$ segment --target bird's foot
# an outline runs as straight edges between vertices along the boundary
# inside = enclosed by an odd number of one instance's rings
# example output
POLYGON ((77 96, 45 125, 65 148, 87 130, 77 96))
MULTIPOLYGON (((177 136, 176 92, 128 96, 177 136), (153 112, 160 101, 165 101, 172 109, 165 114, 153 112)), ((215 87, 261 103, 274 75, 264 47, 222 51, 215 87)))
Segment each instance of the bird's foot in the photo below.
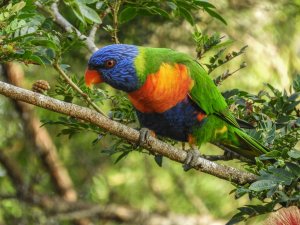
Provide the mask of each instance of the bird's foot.
POLYGON ((155 133, 147 128, 141 128, 140 130, 140 134, 139 139, 137 144, 139 145, 137 146, 145 145, 149 146, 149 138, 150 136, 155 137, 155 133))
POLYGON ((187 151, 187 156, 184 162, 183 168, 185 172, 186 171, 187 171, 196 166, 197 166, 198 162, 197 164, 198 160, 197 162, 199 155, 200 157, 200 153, 199 150, 195 149, 190 149, 188 150, 187 151))
MULTIPOLYGON (((145 145, 150 147, 149 143, 149 139, 150 135, 152 137, 156 137, 155 133, 147 128, 141 128, 140 130, 140 134, 139 139, 137 145, 138 146, 145 145)), ((154 159, 157 165, 161 167, 162 166, 163 156, 161 155, 156 155, 155 154, 154 159)))

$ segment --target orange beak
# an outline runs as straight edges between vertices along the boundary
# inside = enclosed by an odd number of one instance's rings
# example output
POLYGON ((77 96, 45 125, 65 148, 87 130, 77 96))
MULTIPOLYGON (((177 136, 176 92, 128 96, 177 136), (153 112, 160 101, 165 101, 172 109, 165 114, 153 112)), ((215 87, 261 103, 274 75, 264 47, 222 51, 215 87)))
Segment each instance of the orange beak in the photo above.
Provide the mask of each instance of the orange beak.
POLYGON ((88 87, 90 87, 94 84, 100 83, 104 81, 103 80, 100 73, 99 72, 95 70, 91 70, 87 69, 85 73, 85 82, 88 87))

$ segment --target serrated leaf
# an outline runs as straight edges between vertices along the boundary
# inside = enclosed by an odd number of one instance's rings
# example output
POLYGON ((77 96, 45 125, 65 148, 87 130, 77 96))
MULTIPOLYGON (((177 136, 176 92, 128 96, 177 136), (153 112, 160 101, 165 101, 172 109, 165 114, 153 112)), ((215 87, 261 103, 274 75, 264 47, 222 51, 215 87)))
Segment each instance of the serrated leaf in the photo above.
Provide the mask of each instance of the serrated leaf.
POLYGON ((119 16, 119 23, 121 23, 121 24, 129 21, 133 19, 137 14, 137 9, 134 7, 126 7, 126 8, 122 10, 119 16))
POLYGON ((276 186, 277 184, 277 182, 270 180, 259 180, 255 182, 250 185, 249 189, 253 191, 260 192, 258 191, 268 190, 276 186))

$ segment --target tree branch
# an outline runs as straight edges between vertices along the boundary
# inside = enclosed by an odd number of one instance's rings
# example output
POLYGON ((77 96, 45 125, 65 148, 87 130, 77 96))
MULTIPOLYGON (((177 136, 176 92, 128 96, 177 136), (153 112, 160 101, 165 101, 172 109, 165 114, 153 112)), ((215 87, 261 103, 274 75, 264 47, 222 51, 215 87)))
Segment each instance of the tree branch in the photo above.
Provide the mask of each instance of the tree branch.
POLYGON ((55 62, 54 61, 53 66, 57 72, 61 75, 68 84, 84 98, 85 101, 93 107, 96 111, 100 113, 104 116, 106 117, 105 113, 93 102, 92 101, 89 96, 80 89, 62 69, 58 64, 59 63, 55 62))
POLYGON ((80 39, 83 40, 90 51, 93 52, 97 51, 98 49, 94 42, 93 37, 89 37, 83 34, 76 28, 67 20, 65 18, 59 11, 57 3, 53 3, 51 6, 51 11, 47 10, 41 3, 37 2, 36 1, 35 5, 39 8, 52 16, 54 21, 66 31, 70 33, 75 32, 80 39))
MULTIPOLYGON (((122 138, 134 143, 138 143, 140 133, 136 130, 114 121, 110 120, 99 113, 93 110, 73 104, 65 102, 40 94, 11 85, 0 81, 0 94, 2 94, 13 99, 26 102, 43 108, 80 119, 92 123, 109 132, 122 138)), ((210 174, 215 176, 241 185, 247 183, 252 182, 256 180, 256 175, 246 172, 241 171, 235 168, 215 163, 199 157, 197 162, 197 166, 194 167, 196 170, 210 174)), ((154 154, 159 154, 177 162, 184 163, 187 156, 186 152, 159 140, 153 137, 148 137, 148 143, 140 145, 154 154)))

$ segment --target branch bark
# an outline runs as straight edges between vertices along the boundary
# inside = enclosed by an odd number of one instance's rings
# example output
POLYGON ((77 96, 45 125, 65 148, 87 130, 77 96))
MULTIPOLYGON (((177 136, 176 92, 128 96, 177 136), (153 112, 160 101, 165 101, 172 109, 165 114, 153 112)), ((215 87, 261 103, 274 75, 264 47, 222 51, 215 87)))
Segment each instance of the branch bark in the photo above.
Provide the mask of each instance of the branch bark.
MULTIPOLYGON (((140 133, 136 130, 114 121, 110 120, 99 113, 93 110, 73 104, 64 102, 56 99, 11 85, 0 81, 0 94, 1 94, 13 99, 26 102, 49 110, 74 117, 92 123, 109 132, 122 138, 134 143, 138 143, 140 133)), ((241 171, 235 168, 215 163, 198 156, 197 166, 193 168, 199 171, 207 173, 225 180, 241 185, 255 181, 257 177, 253 174, 241 171)), ((187 156, 186 152, 159 140, 153 137, 149 137, 147 144, 140 145, 154 154, 159 154, 177 162, 184 163, 187 156)))
POLYGON ((95 52, 98 49, 94 42, 94 38, 83 34, 75 27, 59 12, 58 5, 57 3, 53 3, 51 6, 51 11, 48 11, 41 3, 37 2, 36 1, 36 6, 52 16, 53 17, 53 21, 57 23, 60 26, 66 31, 70 33, 75 32, 78 37, 82 40, 83 40, 87 47, 91 52, 95 52))

